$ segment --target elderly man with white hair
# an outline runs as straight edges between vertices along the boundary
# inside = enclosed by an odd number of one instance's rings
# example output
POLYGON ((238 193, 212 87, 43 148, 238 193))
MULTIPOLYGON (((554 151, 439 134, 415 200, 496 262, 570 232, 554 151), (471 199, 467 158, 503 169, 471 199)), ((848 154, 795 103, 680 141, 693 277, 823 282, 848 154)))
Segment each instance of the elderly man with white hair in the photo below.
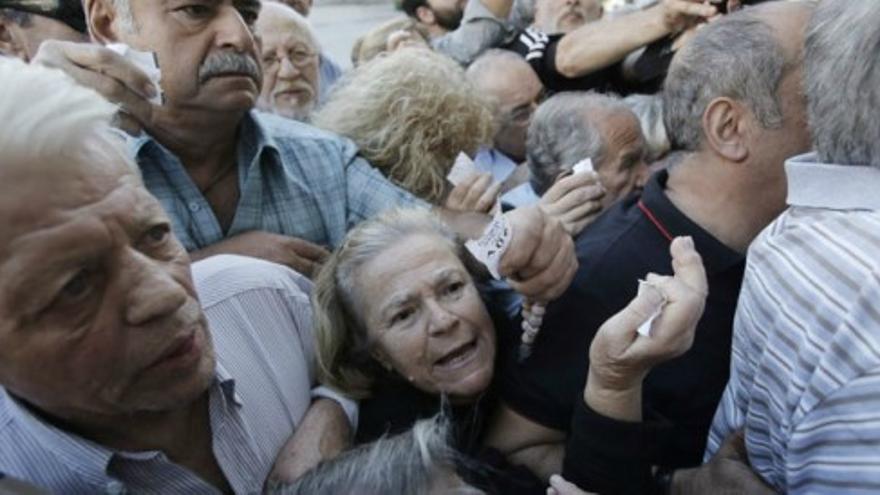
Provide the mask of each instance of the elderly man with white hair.
POLYGON ((306 452, 345 446, 347 432, 323 428, 324 422, 345 417, 335 403, 321 399, 310 406, 316 372, 308 280, 286 268, 253 258, 222 256, 190 266, 189 256, 171 232, 170 220, 157 200, 149 194, 111 123, 116 108, 58 71, 5 59, 0 62, 0 119, 7 127, 0 136, 0 406, 0 471, 57 493, 258 493, 291 434, 315 440, 300 447, 306 452))
POLYGON ((876 454, 880 430, 880 271, 880 121, 876 118, 880 101, 880 65, 876 56, 880 47, 880 2, 823 0, 810 21, 805 48, 805 85, 809 121, 817 153, 791 158, 786 165, 789 209, 763 232, 751 247, 734 329, 731 377, 713 426, 708 452, 714 452, 722 436, 735 429, 745 428, 748 453, 755 470, 777 491, 789 493, 876 493, 880 485, 880 457, 876 454))
POLYGON ((267 1, 263 5, 255 25, 256 33, 262 40, 262 50, 261 57, 263 73, 262 89, 257 106, 262 110, 295 120, 308 121, 311 113, 319 101, 324 82, 319 77, 320 50, 316 37, 306 19, 290 7, 282 3, 267 1))

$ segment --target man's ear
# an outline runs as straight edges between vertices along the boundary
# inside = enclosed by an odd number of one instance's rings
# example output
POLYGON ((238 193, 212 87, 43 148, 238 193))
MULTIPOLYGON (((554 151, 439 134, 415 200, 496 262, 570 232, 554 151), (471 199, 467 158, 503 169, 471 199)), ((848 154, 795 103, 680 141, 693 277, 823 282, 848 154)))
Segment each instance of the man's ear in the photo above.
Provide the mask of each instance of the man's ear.
POLYGON ((111 4, 113 0, 84 0, 83 4, 87 17, 89 34, 92 40, 104 45, 117 42, 119 39, 118 33, 120 28, 117 18, 116 7, 111 4))
POLYGON ((27 50, 23 32, 19 25, 1 16, 0 17, 0 55, 18 58, 28 62, 30 58, 27 50))
POLYGON ((743 104, 727 97, 720 97, 711 101, 703 114, 702 123, 703 131, 706 141, 706 145, 719 155, 733 162, 741 162, 748 158, 749 150, 746 141, 748 123, 747 118, 749 113, 743 104))
POLYGON ((415 12, 418 20, 420 22, 427 25, 432 25, 436 24, 436 19, 433 11, 429 6, 424 5, 417 7, 415 12))

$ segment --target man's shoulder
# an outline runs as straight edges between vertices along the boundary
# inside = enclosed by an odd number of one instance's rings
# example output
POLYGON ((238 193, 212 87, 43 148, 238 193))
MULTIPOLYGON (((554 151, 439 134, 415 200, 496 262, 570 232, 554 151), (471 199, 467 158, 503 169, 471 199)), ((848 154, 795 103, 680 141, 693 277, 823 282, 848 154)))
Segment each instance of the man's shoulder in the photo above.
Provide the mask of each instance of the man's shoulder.
POLYGON ((193 279, 203 307, 207 309, 230 299, 252 291, 280 291, 306 298, 310 295, 312 284, 306 277, 284 266, 260 259, 234 255, 221 255, 210 257, 192 264, 193 279))
POLYGON ((354 149, 354 145, 351 141, 337 134, 323 130, 308 124, 283 117, 263 112, 255 111, 251 113, 254 119, 260 126, 266 135, 270 139, 284 151, 293 150, 304 150, 309 148, 336 149, 342 151, 354 149))

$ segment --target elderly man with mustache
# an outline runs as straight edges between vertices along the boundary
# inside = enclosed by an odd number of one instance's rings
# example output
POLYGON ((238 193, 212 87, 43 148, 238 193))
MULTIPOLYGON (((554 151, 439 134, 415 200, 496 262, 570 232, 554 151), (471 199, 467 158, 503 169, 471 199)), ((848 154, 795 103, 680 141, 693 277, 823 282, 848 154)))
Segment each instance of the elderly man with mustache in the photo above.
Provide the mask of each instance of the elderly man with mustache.
MULTIPOLYGON (((123 117, 141 126, 144 130, 129 140, 130 150, 141 170, 146 185, 171 216, 174 233, 195 260, 222 253, 247 255, 285 264, 309 276, 327 255, 325 247, 338 245, 350 227, 390 207, 420 205, 420 201, 388 181, 362 158, 351 141, 287 119, 252 112, 258 100, 263 76, 258 63, 254 28, 262 6, 259 0, 85 0, 92 39, 102 45, 122 42, 137 50, 154 52, 160 69, 163 104, 157 106, 148 99, 158 91, 145 74, 112 51, 97 44, 45 43, 35 59, 45 65, 58 67, 120 105, 123 117)), ((562 292, 576 269, 572 239, 565 234, 560 223, 535 208, 506 214, 514 233, 500 266, 500 274, 513 277, 514 287, 535 300, 549 300, 562 292)), ((439 211, 463 236, 478 237, 489 220, 480 215, 439 211)))

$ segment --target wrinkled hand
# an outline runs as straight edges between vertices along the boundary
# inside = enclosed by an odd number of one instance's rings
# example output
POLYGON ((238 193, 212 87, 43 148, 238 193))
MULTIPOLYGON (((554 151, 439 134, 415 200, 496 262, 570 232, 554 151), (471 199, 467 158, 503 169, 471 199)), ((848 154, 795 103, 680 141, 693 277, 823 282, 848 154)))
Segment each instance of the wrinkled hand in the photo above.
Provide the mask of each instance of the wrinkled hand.
POLYGON ((582 490, 574 484, 567 481, 559 475, 553 475, 550 479, 550 486, 547 490, 547 495, 589 495, 589 493, 582 490))
POLYGON ((546 214, 537 205, 515 209, 505 214, 513 230, 513 235, 509 246, 499 264, 499 273, 507 278, 513 289, 535 302, 548 302, 556 298, 569 287, 578 265, 574 250, 573 240, 558 220, 546 214))
POLYGON ((334 401, 322 398, 315 401, 308 410, 293 435, 282 448, 277 458, 267 481, 269 487, 279 483, 291 483, 321 462, 335 457, 351 446, 352 431, 347 417, 343 409, 334 401))
POLYGON ((648 275, 647 280, 663 293, 668 301, 659 317, 653 323, 651 337, 646 337, 637 333, 637 329, 653 312, 661 297, 656 291, 647 290, 640 294, 625 308, 605 322, 598 331, 590 347, 590 364, 589 379, 597 386, 611 390, 625 390, 640 386, 643 379, 654 365, 678 357, 690 348, 694 338, 696 326, 703 312, 708 289, 706 275, 701 258, 694 248, 691 238, 676 238, 670 246, 674 276, 648 275))
POLYGON ((467 176, 451 190, 444 204, 445 208, 455 211, 465 211, 483 213, 489 213, 496 203, 502 185, 493 181, 493 176, 488 173, 474 173, 467 176))
POLYGON ((675 495, 729 494, 770 495, 774 493, 749 466, 743 432, 739 431, 732 434, 725 440, 716 454, 707 463, 700 467, 675 471, 670 492, 675 495))
POLYGON ((660 6, 663 18, 663 23, 670 32, 675 33, 687 28, 696 23, 701 22, 717 14, 718 12, 717 8, 710 4, 702 2, 704 0, 662 0, 660 6))
POLYGON ((148 100, 158 94, 158 90, 146 74, 129 61, 111 50, 97 44, 47 40, 41 44, 33 62, 64 71, 80 84, 95 90, 111 102, 120 105, 120 128, 132 133, 149 126, 156 106, 148 100))
POLYGON ((545 192, 538 205, 549 215, 559 220, 566 231, 573 236, 577 235, 601 213, 601 201, 604 196, 605 191, 598 180, 598 176, 594 173, 582 173, 561 177, 545 192))
POLYGON ((203 256, 219 254, 238 254, 262 259, 287 266, 308 277, 312 278, 329 255, 329 251, 318 245, 302 239, 261 231, 251 231, 231 237, 211 246, 201 252, 203 256))

